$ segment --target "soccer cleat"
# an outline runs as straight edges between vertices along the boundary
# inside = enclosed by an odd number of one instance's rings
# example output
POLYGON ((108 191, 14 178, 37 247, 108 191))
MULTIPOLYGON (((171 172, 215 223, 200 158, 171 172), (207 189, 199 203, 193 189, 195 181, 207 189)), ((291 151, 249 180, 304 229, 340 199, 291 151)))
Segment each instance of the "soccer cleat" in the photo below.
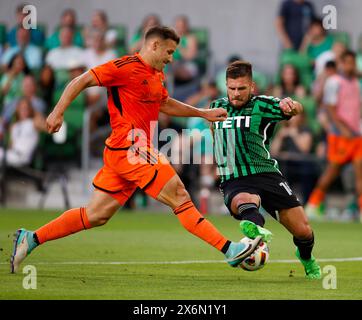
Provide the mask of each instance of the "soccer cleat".
POLYGON ((254 239, 250 239, 246 242, 242 240, 239 242, 232 242, 229 247, 225 255, 227 263, 232 267, 238 267, 242 261, 246 258, 252 253, 253 253, 256 248, 260 243, 262 240, 260 236, 254 239))
POLYGON ((323 217, 325 212, 324 204, 323 203, 319 205, 313 205, 308 203, 305 207, 305 212, 307 216, 310 220, 322 220, 323 217))
POLYGON ((35 241, 33 237, 34 233, 30 231, 28 231, 24 229, 19 229, 14 235, 14 247, 10 262, 11 272, 12 273, 16 273, 18 270, 21 263, 31 252, 38 245, 35 241))
POLYGON ((262 240, 267 243, 271 241, 273 236, 273 234, 268 230, 260 226, 259 226, 252 222, 247 220, 242 220, 240 223, 241 232, 247 237, 251 239, 255 239, 257 236, 261 236, 262 240))
POLYGON ((298 247, 296 250, 296 255, 303 265, 305 270, 306 275, 305 277, 309 279, 321 279, 321 269, 313 255, 312 254, 311 259, 307 260, 303 260, 300 256, 300 253, 298 247))

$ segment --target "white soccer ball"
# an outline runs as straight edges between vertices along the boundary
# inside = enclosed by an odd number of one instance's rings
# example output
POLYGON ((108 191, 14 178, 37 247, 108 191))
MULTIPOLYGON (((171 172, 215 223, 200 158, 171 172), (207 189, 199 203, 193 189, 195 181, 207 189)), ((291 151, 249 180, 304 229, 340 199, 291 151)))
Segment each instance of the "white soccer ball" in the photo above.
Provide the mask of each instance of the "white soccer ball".
POLYGON ((267 262, 269 258, 269 248, 265 242, 261 241, 260 243, 254 251, 253 253, 252 253, 240 263, 239 267, 247 271, 255 271, 260 269, 264 267, 267 262))

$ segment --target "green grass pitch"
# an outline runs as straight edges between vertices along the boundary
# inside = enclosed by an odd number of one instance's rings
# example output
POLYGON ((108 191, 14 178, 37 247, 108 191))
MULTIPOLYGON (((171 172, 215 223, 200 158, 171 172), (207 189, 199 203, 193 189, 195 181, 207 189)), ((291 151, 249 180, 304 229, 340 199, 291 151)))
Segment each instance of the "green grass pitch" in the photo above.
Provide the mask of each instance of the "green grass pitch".
MULTIPOLYGON (((195 300, 206 299, 233 299, 237 300, 258 299, 362 299, 362 259, 354 261, 336 261, 328 259, 337 259, 362 257, 362 225, 355 223, 313 223, 316 240, 314 254, 321 262, 322 269, 329 265, 335 266, 337 273, 337 289, 323 289, 323 283, 330 283, 327 279, 314 281, 305 279, 302 264, 295 262, 294 249, 291 235, 275 221, 268 219, 266 226, 274 232, 274 239, 270 246, 270 262, 262 269, 256 272, 247 272, 240 269, 234 269, 222 262, 223 256, 214 249, 184 230, 172 213, 166 214, 120 211, 105 226, 76 234, 66 238, 47 243, 37 249, 24 261, 23 266, 32 265, 36 267, 37 275, 37 290, 23 289, 23 280, 26 275, 21 272, 15 275, 9 273, 9 258, 12 248, 12 234, 19 227, 35 229, 57 216, 60 212, 51 211, 15 210, 2 210, 0 212, 0 299, 113 299, 134 300, 161 299, 172 300, 191 299, 195 300)), ((237 241, 240 237, 237 221, 227 216, 207 216, 229 238, 237 241)))

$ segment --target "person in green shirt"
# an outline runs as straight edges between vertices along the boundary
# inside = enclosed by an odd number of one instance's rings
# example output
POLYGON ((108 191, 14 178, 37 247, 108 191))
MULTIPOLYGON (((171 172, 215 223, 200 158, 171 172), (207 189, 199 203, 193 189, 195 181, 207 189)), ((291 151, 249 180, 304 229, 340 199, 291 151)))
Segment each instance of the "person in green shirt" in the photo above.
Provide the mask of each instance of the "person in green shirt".
POLYGON ((303 53, 305 53, 314 61, 318 56, 324 52, 331 50, 334 41, 332 36, 327 33, 323 26, 322 20, 318 19, 314 19, 311 24, 308 31, 304 37, 300 50, 303 53))
POLYGON ((211 126, 214 139, 214 151, 218 170, 221 180, 220 190, 223 195, 225 203, 233 217, 240 221, 241 231, 249 238, 260 236, 267 242, 271 241, 272 233, 263 227, 265 222, 264 218, 259 211, 261 205, 274 218, 278 220, 293 236, 293 241, 297 248, 296 254, 304 267, 307 279, 321 279, 321 269, 312 254, 314 243, 314 235, 302 206, 279 169, 277 161, 271 157, 269 148, 276 124, 283 120, 287 120, 303 111, 302 105, 288 97, 283 99, 267 96, 253 96, 252 66, 249 62, 235 61, 228 66, 226 73, 227 97, 215 100, 211 103, 210 108, 224 108, 228 114, 228 118, 224 121, 214 122, 211 126))
POLYGON ((0 82, 0 95, 2 99, 3 105, 4 106, 18 98, 20 98, 22 94, 22 84, 24 77, 24 75, 29 73, 29 70, 26 64, 24 57, 19 53, 18 53, 13 56, 8 65, 7 71, 2 75, 0 82))
POLYGON ((77 24, 77 20, 76 13, 73 9, 67 9, 62 12, 60 24, 57 28, 55 32, 47 39, 46 40, 46 44, 45 42, 46 49, 50 50, 61 46, 60 37, 60 32, 63 27, 67 27, 71 28, 74 32, 73 43, 73 45, 80 47, 83 47, 83 39, 80 28, 77 24))

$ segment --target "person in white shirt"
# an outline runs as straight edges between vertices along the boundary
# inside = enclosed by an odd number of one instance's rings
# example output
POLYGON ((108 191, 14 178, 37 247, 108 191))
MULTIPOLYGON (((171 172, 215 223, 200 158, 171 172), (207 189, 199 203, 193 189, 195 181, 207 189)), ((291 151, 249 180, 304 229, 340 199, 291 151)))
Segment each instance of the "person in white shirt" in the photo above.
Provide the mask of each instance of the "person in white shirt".
POLYGON ((61 46, 57 48, 53 49, 49 51, 46 57, 46 64, 50 65, 54 70, 61 69, 69 69, 71 65, 73 65, 75 61, 82 61, 84 52, 85 51, 81 48, 73 45, 73 41, 74 31, 69 27, 62 27, 60 34, 60 38, 61 46))
POLYGON ((347 49, 344 43, 336 41, 333 45, 332 49, 324 52, 319 55, 318 56, 315 61, 315 73, 316 77, 320 76, 322 73, 328 61, 334 61, 337 63, 335 64, 340 64, 341 60, 340 62, 342 56, 347 49))
POLYGON ((34 111, 30 101, 28 98, 22 98, 17 105, 16 114, 16 121, 10 126, 10 140, 8 149, 5 152, 4 148, 0 148, 0 162, 3 163, 6 154, 6 166, 19 167, 31 164, 33 154, 37 146, 39 138, 38 126, 34 111))
POLYGON ((116 53, 113 49, 108 49, 106 44, 105 37, 105 33, 96 29, 93 29, 90 34, 90 47, 84 50, 84 61, 88 70, 96 66, 107 62, 116 58, 116 53))

